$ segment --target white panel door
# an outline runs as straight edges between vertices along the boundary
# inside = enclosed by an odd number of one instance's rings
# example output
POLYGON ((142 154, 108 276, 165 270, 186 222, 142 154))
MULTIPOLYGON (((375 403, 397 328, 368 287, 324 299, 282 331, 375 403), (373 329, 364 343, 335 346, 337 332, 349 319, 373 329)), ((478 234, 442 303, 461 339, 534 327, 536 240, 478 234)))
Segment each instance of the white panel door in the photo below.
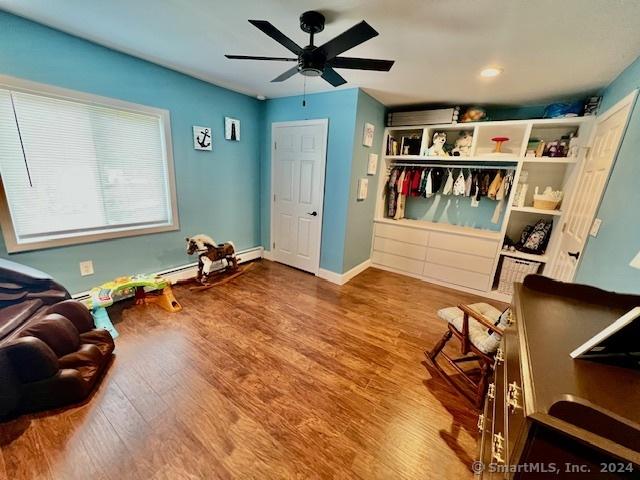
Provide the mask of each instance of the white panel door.
POLYGON ((274 123, 272 127, 272 210, 271 228, 272 234, 272 255, 274 260, 313 273, 318 273, 320 251, 327 134, 327 120, 311 120, 296 122, 274 123))
POLYGON ((569 282, 573 280, 579 263, 579 258, 583 250, 602 196, 625 129, 630 111, 634 103, 636 92, 634 92, 602 115, 597 122, 591 148, 585 159, 585 164, 577 184, 572 204, 565 221, 560 239, 560 245, 551 274, 552 278, 569 282))

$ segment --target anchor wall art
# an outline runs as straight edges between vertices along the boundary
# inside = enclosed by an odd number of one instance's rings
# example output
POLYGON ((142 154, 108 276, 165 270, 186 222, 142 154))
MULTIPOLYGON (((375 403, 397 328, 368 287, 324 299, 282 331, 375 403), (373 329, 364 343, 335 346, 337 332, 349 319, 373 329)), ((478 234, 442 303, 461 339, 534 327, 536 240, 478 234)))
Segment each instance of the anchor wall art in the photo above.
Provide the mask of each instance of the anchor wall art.
POLYGON ((199 150, 212 151, 212 135, 210 127, 194 126, 193 127, 194 150, 199 150))

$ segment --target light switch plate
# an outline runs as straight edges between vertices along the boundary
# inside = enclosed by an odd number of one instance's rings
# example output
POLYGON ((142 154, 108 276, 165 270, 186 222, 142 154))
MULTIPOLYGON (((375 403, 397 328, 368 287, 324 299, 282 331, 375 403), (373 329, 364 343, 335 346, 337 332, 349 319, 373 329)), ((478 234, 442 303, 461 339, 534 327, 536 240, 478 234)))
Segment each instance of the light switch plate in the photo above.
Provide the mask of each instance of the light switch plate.
POLYGON ((91 260, 86 260, 88 261, 84 261, 80 262, 80 272, 81 276, 86 276, 95 274, 94 273, 94 269, 93 264, 91 260))
POLYGON ((592 237, 596 237, 598 234, 602 221, 600 218, 595 218, 593 222, 591 227, 590 234, 592 237))
POLYGON ((366 199, 368 194, 368 179, 364 178, 360 178, 358 181, 357 199, 358 201, 362 201, 366 199))

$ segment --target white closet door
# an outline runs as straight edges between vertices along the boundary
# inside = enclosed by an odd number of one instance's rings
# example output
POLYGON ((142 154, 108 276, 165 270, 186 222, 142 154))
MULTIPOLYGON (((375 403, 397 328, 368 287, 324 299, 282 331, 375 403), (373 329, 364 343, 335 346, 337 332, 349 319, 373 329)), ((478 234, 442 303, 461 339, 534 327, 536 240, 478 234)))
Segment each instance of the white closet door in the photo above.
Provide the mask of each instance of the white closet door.
POLYGON ((272 250, 274 260, 316 274, 319 269, 323 199, 327 134, 327 120, 312 120, 273 125, 272 175, 273 199, 272 222, 272 250))
POLYGON ((573 280, 579 263, 579 259, 584 247, 602 196, 624 132, 630 111, 633 106, 637 91, 633 93, 606 112, 598 119, 595 129, 595 133, 590 151, 585 160, 585 165, 578 181, 573 201, 565 221, 560 240, 560 247, 550 276, 556 279, 569 282, 573 280))

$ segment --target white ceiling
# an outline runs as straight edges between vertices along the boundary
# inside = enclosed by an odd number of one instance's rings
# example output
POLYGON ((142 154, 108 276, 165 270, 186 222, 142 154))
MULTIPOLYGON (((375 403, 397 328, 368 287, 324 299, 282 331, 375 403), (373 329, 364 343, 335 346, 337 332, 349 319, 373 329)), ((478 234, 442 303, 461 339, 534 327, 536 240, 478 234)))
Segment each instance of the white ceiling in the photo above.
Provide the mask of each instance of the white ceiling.
MULTIPOLYGON (((272 56, 289 56, 287 50, 248 23, 247 19, 267 19, 299 44, 304 46, 309 37, 299 29, 298 16, 305 10, 321 10, 329 22, 314 43, 321 44, 364 19, 380 32, 379 36, 351 50, 344 55, 397 60, 390 73, 338 70, 349 81, 343 88, 360 86, 387 106, 432 102, 513 104, 534 103, 591 92, 607 84, 640 54, 640 0, 318 0, 313 2, 306 0, 106 0, 0 0, 0 8, 78 36, 243 93, 276 97, 302 93, 303 79, 299 74, 280 84, 269 83, 272 79, 290 67, 290 63, 227 60, 224 53, 272 56), (487 65, 503 66, 504 74, 494 79, 481 79, 477 73, 487 65)), ((307 93, 334 89, 320 78, 307 79, 307 93)))

